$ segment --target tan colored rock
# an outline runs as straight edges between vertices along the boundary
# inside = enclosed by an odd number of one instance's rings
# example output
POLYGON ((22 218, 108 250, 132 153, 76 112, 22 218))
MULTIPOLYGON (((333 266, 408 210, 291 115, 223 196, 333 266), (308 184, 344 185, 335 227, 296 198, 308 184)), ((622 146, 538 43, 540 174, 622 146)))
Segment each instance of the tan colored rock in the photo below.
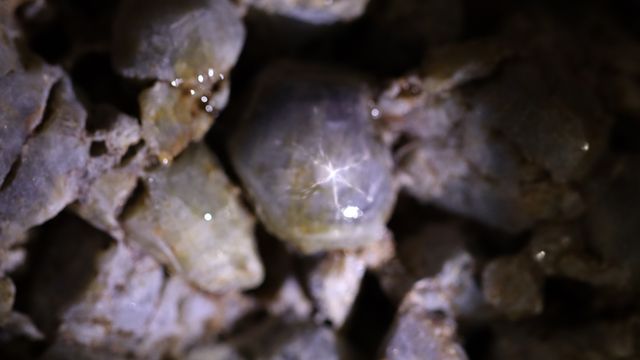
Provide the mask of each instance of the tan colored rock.
POLYGON ((204 145, 194 145, 167 167, 161 167, 149 173, 144 180, 145 192, 124 216, 124 226, 127 240, 137 243, 177 274, 206 291, 218 292, 255 287, 263 280, 263 269, 257 254, 253 236, 253 219, 242 207, 237 195, 237 191, 229 181, 214 157, 204 145))

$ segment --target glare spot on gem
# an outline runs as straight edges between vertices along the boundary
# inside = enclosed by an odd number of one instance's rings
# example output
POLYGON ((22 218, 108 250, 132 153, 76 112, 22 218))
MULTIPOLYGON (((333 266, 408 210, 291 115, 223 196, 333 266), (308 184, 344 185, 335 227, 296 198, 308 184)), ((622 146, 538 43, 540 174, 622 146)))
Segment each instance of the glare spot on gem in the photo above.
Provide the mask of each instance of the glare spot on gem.
POLYGON ((212 214, 208 212, 206 213, 205 213, 203 217, 206 222, 207 220, 207 222, 212 220, 213 218, 212 214))
POLYGON ((356 219, 362 216, 362 212, 360 208, 359 207, 350 205, 351 206, 347 206, 342 209, 342 214, 345 218, 352 219, 356 219))

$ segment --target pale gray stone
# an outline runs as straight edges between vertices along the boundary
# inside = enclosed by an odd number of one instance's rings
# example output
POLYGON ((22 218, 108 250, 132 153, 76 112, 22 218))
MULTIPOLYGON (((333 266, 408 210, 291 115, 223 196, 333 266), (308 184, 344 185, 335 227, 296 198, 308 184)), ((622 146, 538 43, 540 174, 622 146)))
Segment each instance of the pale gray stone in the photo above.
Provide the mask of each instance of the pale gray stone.
POLYGON ((253 199, 258 216, 272 233, 304 252, 309 253, 330 249, 349 248, 381 239, 385 232, 385 225, 395 200, 395 190, 391 176, 391 159, 389 151, 376 137, 370 115, 367 91, 363 83, 350 80, 348 76, 339 78, 332 71, 313 68, 297 68, 282 64, 266 72, 257 86, 252 104, 230 141, 231 159, 247 191, 253 199))

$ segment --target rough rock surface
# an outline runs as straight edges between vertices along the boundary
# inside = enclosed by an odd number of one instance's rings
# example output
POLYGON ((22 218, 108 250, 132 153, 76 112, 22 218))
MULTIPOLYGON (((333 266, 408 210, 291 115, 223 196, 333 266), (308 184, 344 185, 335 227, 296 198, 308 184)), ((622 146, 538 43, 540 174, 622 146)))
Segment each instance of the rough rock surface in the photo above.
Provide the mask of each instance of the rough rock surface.
POLYGON ((227 73, 235 63, 241 51, 245 35, 245 30, 236 11, 228 0, 192 0, 177 2, 169 0, 158 1, 137 0, 123 2, 114 23, 113 56, 115 66, 124 76, 143 79, 157 79, 169 82, 177 79, 194 85, 205 82, 199 78, 208 78, 227 73), (210 69, 216 73, 210 75, 210 69))
POLYGON ((0 239, 3 243, 19 237, 32 226, 41 224, 54 216, 75 199, 78 193, 89 157, 89 142, 84 131, 86 112, 76 99, 68 81, 62 81, 52 92, 52 108, 47 118, 43 119, 42 127, 22 148, 20 158, 10 179, 6 179, 0 191, 0 239))
POLYGON ((216 292, 255 287, 262 281, 263 269, 256 252, 252 231, 253 221, 250 216, 242 207, 237 196, 237 189, 231 185, 217 162, 203 145, 193 145, 169 167, 162 167, 147 174, 144 183, 144 193, 124 216, 124 225, 127 239, 140 244, 174 271, 207 291, 216 292))
POLYGON ((604 1, 326 0, 0 0, 0 359, 346 359, 553 359, 639 360, 640 262, 638 242, 640 205, 640 6, 635 0, 604 1))

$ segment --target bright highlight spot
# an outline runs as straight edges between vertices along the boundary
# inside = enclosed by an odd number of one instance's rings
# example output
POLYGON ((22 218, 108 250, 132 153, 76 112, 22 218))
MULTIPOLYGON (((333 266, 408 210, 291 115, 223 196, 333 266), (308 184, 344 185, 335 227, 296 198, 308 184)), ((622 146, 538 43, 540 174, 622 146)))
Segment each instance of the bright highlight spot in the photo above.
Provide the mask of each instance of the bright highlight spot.
POLYGON ((203 217, 205 221, 211 221, 213 218, 212 214, 207 212, 208 213, 205 213, 203 217))
POLYGON ((342 213, 345 218, 352 219, 356 219, 363 215, 361 209, 356 206, 350 206, 352 205, 348 206, 347 206, 342 209, 342 213))

